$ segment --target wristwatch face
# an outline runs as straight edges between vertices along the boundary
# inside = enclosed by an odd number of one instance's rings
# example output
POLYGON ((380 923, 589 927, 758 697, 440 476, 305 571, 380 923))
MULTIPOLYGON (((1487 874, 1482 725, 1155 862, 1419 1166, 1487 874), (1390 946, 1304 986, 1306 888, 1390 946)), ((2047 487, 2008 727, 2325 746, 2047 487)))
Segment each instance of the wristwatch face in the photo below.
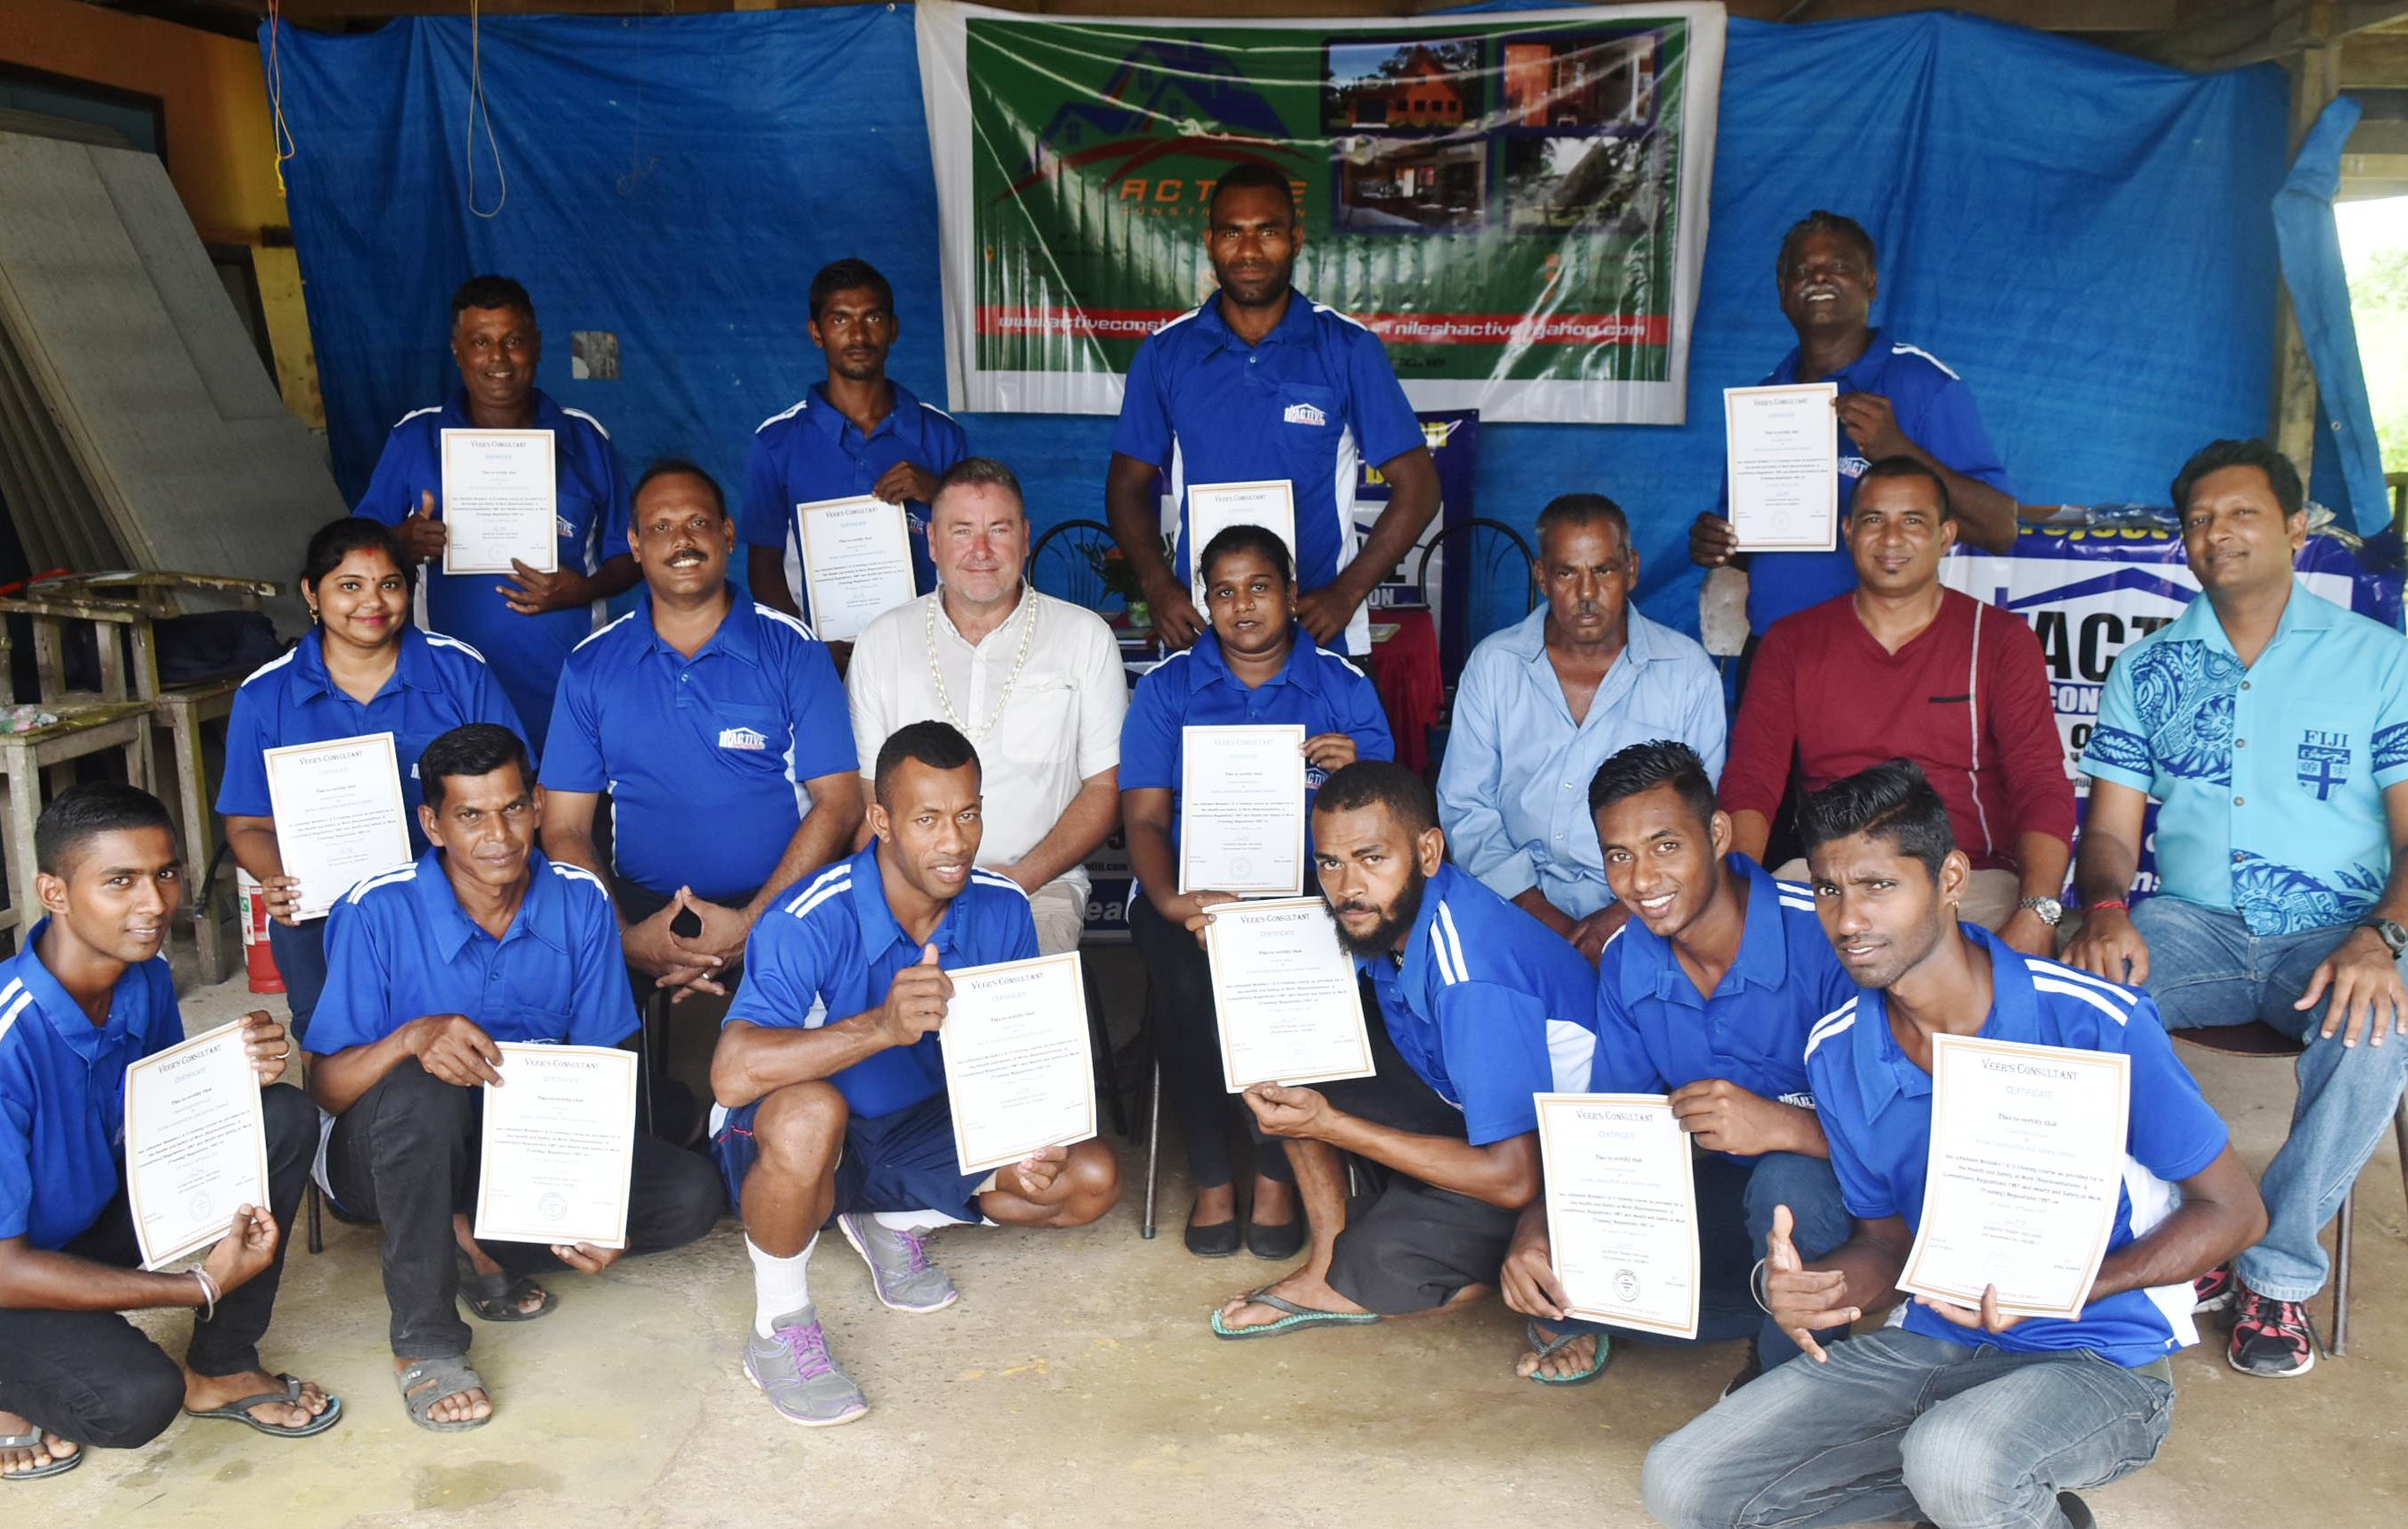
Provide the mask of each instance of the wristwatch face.
POLYGON ((2372 919, 2365 926, 2374 930, 2395 959, 2408 951, 2408 929, 2394 921, 2384 919, 2372 919))
POLYGON ((2052 898, 2035 898, 2024 900, 2019 905, 2033 912, 2048 926, 2054 928, 2060 923, 2063 912, 2061 901, 2052 898))

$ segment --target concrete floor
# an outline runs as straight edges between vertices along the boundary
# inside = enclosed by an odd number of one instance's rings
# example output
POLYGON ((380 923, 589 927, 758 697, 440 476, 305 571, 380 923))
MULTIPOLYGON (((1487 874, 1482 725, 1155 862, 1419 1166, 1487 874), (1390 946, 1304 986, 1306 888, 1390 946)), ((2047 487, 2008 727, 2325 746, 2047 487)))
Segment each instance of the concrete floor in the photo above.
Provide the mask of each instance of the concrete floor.
MULTIPOLYGON (((835 1242, 814 1260, 814 1293, 838 1352, 871 1397, 869 1416, 839 1430, 804 1431, 779 1421, 742 1378, 737 1357, 751 1310, 748 1269, 734 1221, 694 1248, 623 1265, 604 1279, 552 1276, 561 1309, 533 1325, 479 1326, 474 1358, 496 1395, 497 1417, 480 1432, 437 1436, 409 1425, 392 1386, 372 1231, 330 1221, 322 1257, 294 1247, 266 1358, 343 1396, 347 1420, 320 1439, 288 1443, 221 1423, 182 1421, 143 1451, 99 1454, 71 1477, 1 1489, 9 1525, 493 1525, 524 1529, 607 1521, 615 1529, 724 1529, 759 1524, 1120 1525, 1351 1524, 1403 1529, 1491 1522, 1589 1528, 1648 1523, 1635 1488, 1646 1447, 1712 1402, 1740 1359, 1737 1344, 1698 1351, 1626 1346, 1596 1386, 1554 1392, 1512 1377, 1521 1322, 1494 1301, 1445 1320, 1233 1345, 1214 1340, 1203 1320, 1216 1302, 1273 1272, 1250 1259, 1197 1262, 1179 1247, 1184 1184, 1166 1174, 1162 1238, 1138 1238, 1141 1147, 1119 1211, 1072 1233, 960 1229, 933 1244, 966 1294, 951 1312, 911 1319, 877 1306, 859 1262, 835 1242)), ((2155 1467, 2092 1497, 2101 1522, 2117 1529, 2248 1529, 2275 1524, 2396 1526, 2408 1501, 2401 1388, 2408 1376, 2408 1206, 2388 1137, 2363 1179, 2350 1354, 2290 1383, 2245 1379, 2229 1369, 2214 1340, 2177 1357, 2178 1424, 2155 1467)), ((2276 1147, 2291 1108, 2288 1069, 2186 1052, 2255 1165, 2276 1147)), ((185 995, 187 1024, 199 1031, 260 1004, 236 981, 185 995)), ((184 1321, 163 1315, 144 1323, 180 1346, 184 1321)))

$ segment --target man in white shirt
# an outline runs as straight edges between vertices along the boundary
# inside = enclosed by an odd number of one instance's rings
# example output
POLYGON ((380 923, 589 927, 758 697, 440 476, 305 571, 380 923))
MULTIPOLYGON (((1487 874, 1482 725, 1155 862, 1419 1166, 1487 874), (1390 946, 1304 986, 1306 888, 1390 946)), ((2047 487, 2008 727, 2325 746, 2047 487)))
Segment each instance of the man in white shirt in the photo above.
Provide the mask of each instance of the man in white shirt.
POLYGON ((976 863, 1013 879, 1029 894, 1042 953, 1074 949, 1083 930, 1089 885, 1082 862, 1117 825, 1119 742, 1128 684, 1114 637, 1095 613, 1042 594, 1022 580, 1029 535, 1021 487, 1010 469, 990 458, 969 456, 945 471, 932 495, 928 541, 939 588, 880 615, 859 636, 848 675, 852 722, 863 776, 868 777, 886 737, 907 724, 932 719, 948 721, 972 741, 985 763, 984 831, 976 863))

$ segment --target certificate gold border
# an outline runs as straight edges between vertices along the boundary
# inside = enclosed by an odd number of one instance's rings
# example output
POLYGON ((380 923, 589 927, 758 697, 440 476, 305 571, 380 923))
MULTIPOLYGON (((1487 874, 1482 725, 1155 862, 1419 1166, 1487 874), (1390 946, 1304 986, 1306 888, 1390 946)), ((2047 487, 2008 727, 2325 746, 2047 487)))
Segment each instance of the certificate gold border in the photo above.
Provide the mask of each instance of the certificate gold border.
MULTIPOLYGON (((1838 550, 1840 523, 1837 467, 1839 431, 1835 409, 1831 423, 1833 470, 1829 479, 1825 534, 1821 538, 1792 541, 1741 540, 1734 547, 1736 552, 1826 552, 1838 550)), ((1725 388, 1724 393, 1726 433, 1726 509, 1735 512, 1737 495, 1728 459, 1734 398, 1772 395, 1822 395, 1836 403, 1838 384, 1828 382, 1725 388)))
MULTIPOLYGON (((391 801, 400 830, 400 853, 384 870, 410 863, 408 800, 402 786, 394 735, 390 730, 312 743, 272 747, 262 751, 269 790, 272 820, 280 822, 285 815, 278 788, 279 764, 283 761, 357 745, 381 743, 392 788, 391 801)), ((316 901, 320 888, 303 886, 304 900, 296 910, 296 916, 304 922, 324 916, 349 888, 343 886, 327 891, 322 902, 316 901)), ((285 857, 280 827, 279 830, 280 859, 285 857)))
POLYGON ((1180 811, 1182 816, 1193 788, 1190 777, 1196 750, 1190 744, 1190 735, 1200 732, 1252 731, 1293 734, 1296 755, 1295 766, 1297 807, 1294 858, 1296 877, 1286 882, 1200 887, 1192 884, 1189 868, 1190 838, 1182 823, 1180 831, 1178 893, 1200 890, 1218 890, 1247 897, 1296 898, 1304 892, 1305 795, 1306 767, 1301 747, 1309 735, 1302 724, 1243 724, 1236 725, 1187 725, 1182 727, 1180 811))
MULTIPOLYGON (((1694 1340, 1698 1334, 1701 1273, 1694 1176, 1684 1173, 1682 1182, 1691 1233, 1688 1262, 1689 1316, 1685 1328, 1607 1307, 1568 1306, 1569 1315, 1579 1319, 1694 1340)), ((1555 1110, 1603 1105, 1618 1108, 1644 1107, 1660 1110, 1670 1121, 1672 1113, 1668 1096, 1656 1094, 1540 1093, 1533 1095, 1541 1141, 1542 1173, 1554 1155, 1556 1137, 1550 1132, 1549 1117, 1555 1110)), ((1551 1248, 1562 1245, 1560 1204, 1551 1193, 1548 1200, 1547 1218, 1551 1248)), ((1559 1284, 1564 1280, 1560 1266, 1554 1267, 1559 1284)))
MULTIPOLYGON (((237 1019, 128 1064, 123 1079, 122 1114, 125 1146, 126 1181, 130 1210, 146 1271, 152 1271, 214 1246, 228 1233, 232 1219, 165 1250, 153 1250, 150 1245, 137 1163, 140 1153, 140 1117, 136 1099, 137 1081, 163 1063, 208 1046, 227 1045, 228 1031, 239 1032, 242 1024, 237 1019)), ((269 1188, 262 1102, 255 1073, 245 1057, 244 1071, 255 1085, 248 1090, 247 1113, 259 1191, 249 1203, 265 1207, 269 1188)))
MULTIPOLYGON (((1191 596, 1199 613, 1207 609, 1200 557, 1209 537, 1197 535, 1194 515, 1195 495, 1277 489, 1285 496, 1284 523, 1264 526, 1281 537, 1294 563, 1297 543, 1294 481, 1282 479, 1186 485, 1186 502, 1179 507, 1188 533, 1191 596)), ((1214 532, 1227 525, 1262 523, 1231 521, 1216 524, 1214 532)))
POLYGON ((1085 1141, 1097 1135, 1093 1039, 1087 1012, 1082 963, 1079 952, 1071 951, 951 970, 948 974, 957 982, 967 977, 1047 966, 1068 966, 1070 990, 1078 1009, 1077 1031, 1082 1060, 1081 1076, 1088 1081, 1082 1092, 1084 1124, 1072 1132, 1017 1146, 1008 1152, 973 1161, 956 1103, 955 1076, 952 1052, 939 1044, 944 1066, 948 1108, 957 1158, 963 1175, 972 1175, 1006 1167, 1045 1148, 1085 1141))
MULTIPOLYGON (((1373 1076, 1376 1070, 1369 1045, 1368 1029, 1358 997, 1354 1009, 1359 1062, 1350 1067, 1306 1075, 1239 1080, 1226 1019, 1216 1025, 1226 1092, 1240 1093, 1256 1082, 1276 1082, 1289 1087, 1373 1076)), ((1256 911, 1269 912, 1307 908, 1318 909, 1328 918, 1327 905, 1322 898, 1315 896, 1281 899, 1250 900, 1206 910, 1215 916, 1227 912, 1240 916, 1256 911)), ((1227 1010, 1214 935, 1218 922, 1208 922, 1205 928, 1206 948, 1215 1016, 1226 1016, 1227 1010)), ((1351 975, 1355 971, 1351 959, 1347 961, 1351 975)))
MULTIPOLYGON (((559 555, 556 439, 551 430, 454 428, 440 430, 443 481, 447 486, 438 511, 448 524, 451 512, 448 490, 453 438, 540 438, 554 484, 553 534, 546 538, 544 560, 527 564, 538 571, 549 573, 559 571, 559 555)), ((512 574, 515 570, 508 560, 496 565, 465 563, 455 559, 453 543, 447 532, 441 570, 447 574, 512 574)))
POLYGON ((853 642, 868 624, 867 620, 851 630, 839 632, 829 627, 824 613, 833 608, 821 599, 819 579, 811 551, 811 527, 816 517, 813 512, 880 510, 890 512, 900 550, 904 596, 896 604, 906 603, 916 596, 916 585, 911 563, 909 526, 904 506, 877 499, 874 496, 864 495, 797 503, 795 508, 799 555, 813 632, 824 642, 853 642))
MULTIPOLYGON (((627 1131, 620 1154, 621 1171, 612 1176, 619 1191, 615 1215, 616 1233, 606 1239, 570 1230, 517 1228, 491 1219, 488 1198, 491 1176, 482 1169, 492 1161, 494 1114, 490 1106, 480 1111, 479 1190, 471 1234, 478 1239, 552 1245, 585 1243, 597 1248, 624 1249, 635 1136, 638 1078, 640 1059, 637 1053, 614 1047, 514 1042, 496 1042, 505 1062, 501 1070, 508 1087, 510 1057, 532 1053, 549 1057, 585 1057, 611 1062, 621 1068, 622 1101, 627 1131)), ((481 1088, 490 1095, 490 1084, 481 1088)))

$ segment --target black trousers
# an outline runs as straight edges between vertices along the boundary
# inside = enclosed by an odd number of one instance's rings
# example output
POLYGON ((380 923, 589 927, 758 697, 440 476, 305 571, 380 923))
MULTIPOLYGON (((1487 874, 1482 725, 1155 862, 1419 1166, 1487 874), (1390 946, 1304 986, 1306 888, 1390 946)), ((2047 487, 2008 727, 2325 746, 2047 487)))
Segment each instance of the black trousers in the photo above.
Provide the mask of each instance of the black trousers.
POLYGON ((1147 969, 1150 986, 1148 1020, 1161 1070, 1163 1093, 1186 1147, 1192 1184, 1198 1190, 1226 1187, 1235 1176, 1227 1132, 1232 1111, 1243 1118, 1254 1138, 1255 1173, 1276 1182, 1293 1180, 1283 1144, 1261 1134, 1245 1104, 1226 1090, 1208 957, 1190 931, 1164 917, 1145 896, 1133 898, 1129 918, 1133 940, 1147 969))
MULTIPOLYGON (((123 1316, 111 1312, 0 1309, 0 1407, 83 1447, 135 1448, 152 1440, 173 1421, 184 1399, 183 1375, 177 1362, 123 1316)), ((236 1375, 262 1368, 257 1345, 269 1324, 296 1208, 306 1183, 318 1132, 318 1111, 297 1089, 277 1084, 263 1090, 271 1211, 281 1233, 274 1262, 264 1272, 222 1298, 210 1321, 195 1320, 185 1363, 203 1377, 236 1375)), ((120 1268, 139 1267, 140 1255, 128 1201, 122 1189, 95 1222, 62 1251, 120 1268)))
MULTIPOLYGON (((380 1264, 391 1316, 390 1341, 395 1356, 413 1359, 456 1357, 467 1352, 471 1331, 455 1307, 459 1280, 452 1217, 474 1209, 479 1164, 481 1090, 443 1083, 406 1058, 337 1119, 327 1146, 328 1186, 345 1208, 377 1220, 381 1226, 380 1264)), ((704 1158, 638 1133, 634 1142, 627 1227, 628 1254, 640 1255, 684 1246, 713 1229, 725 1204, 717 1169, 704 1158)), ((498 1242, 485 1247, 486 1254, 514 1273, 563 1267, 546 1245, 498 1242)))

